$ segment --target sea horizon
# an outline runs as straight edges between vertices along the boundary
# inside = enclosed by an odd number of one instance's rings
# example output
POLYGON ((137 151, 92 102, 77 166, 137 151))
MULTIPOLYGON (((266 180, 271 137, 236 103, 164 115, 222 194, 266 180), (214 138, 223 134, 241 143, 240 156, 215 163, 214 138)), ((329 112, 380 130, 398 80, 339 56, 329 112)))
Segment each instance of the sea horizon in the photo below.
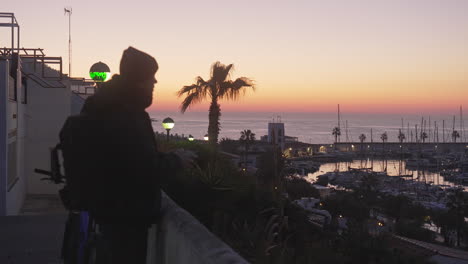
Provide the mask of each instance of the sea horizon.
MULTIPOLYGON (((418 134, 422 124, 430 138, 425 142, 437 140, 437 134, 433 132, 438 130, 439 142, 443 142, 442 135, 445 134, 445 142, 451 141, 451 133, 454 126, 456 130, 461 131, 461 137, 456 141, 467 141, 468 133, 464 125, 468 121, 466 117, 460 123, 460 114, 428 113, 422 114, 364 113, 347 113, 340 113, 341 141, 359 141, 359 134, 365 134, 367 143, 373 138, 373 142, 379 142, 381 133, 387 132, 389 142, 397 142, 399 130, 406 134, 407 139, 411 140, 411 132, 414 140, 415 128, 417 124, 418 134), (444 125, 446 132, 441 131, 444 125)), ((241 131, 248 129, 255 133, 258 140, 262 135, 267 135, 269 122, 281 122, 285 124, 285 132, 287 136, 297 137, 300 142, 321 144, 334 142, 332 129, 338 125, 338 113, 322 112, 249 112, 227 111, 222 113, 220 121, 221 127, 219 138, 239 139, 241 131)), ((161 121, 168 116, 175 120, 175 126, 170 133, 187 136, 191 134, 197 139, 202 139, 207 132, 208 124, 208 111, 190 111, 182 113, 175 111, 161 111, 149 110, 149 115, 154 118, 153 127, 155 132, 166 133, 161 125, 161 121)))

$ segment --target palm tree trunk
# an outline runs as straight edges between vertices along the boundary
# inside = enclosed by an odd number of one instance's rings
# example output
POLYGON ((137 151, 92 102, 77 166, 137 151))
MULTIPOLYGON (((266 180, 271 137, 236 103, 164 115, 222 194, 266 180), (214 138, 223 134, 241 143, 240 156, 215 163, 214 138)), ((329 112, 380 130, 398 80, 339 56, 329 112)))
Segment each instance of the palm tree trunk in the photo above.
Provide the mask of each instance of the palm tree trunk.
POLYGON ((245 144, 244 160, 244 164, 243 168, 247 168, 247 159, 248 147, 247 138, 245 144))
POLYGON ((212 101, 210 105, 209 112, 209 125, 208 129, 209 143, 213 146, 217 144, 220 127, 219 129, 220 124, 219 121, 221 115, 221 111, 220 106, 217 101, 217 98, 212 98, 212 101))

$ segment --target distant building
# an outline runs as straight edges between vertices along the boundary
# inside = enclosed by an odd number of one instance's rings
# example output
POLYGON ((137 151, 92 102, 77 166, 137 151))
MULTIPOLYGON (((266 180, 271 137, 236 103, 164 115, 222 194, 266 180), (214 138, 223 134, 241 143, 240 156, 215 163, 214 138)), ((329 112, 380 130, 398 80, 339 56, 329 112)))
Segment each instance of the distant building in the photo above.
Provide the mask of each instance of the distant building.
POLYGON ((268 123, 268 142, 274 144, 279 145, 282 151, 285 149, 285 132, 284 123, 279 122, 276 122, 272 123, 268 123))

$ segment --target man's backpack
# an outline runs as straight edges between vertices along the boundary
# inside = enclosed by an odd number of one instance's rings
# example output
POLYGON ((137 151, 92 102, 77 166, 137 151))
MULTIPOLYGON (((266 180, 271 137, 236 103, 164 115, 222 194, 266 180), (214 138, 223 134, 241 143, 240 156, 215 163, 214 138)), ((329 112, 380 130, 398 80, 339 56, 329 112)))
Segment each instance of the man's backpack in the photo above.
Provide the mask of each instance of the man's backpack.
POLYGON ((89 211, 93 193, 96 191, 93 188, 92 169, 95 165, 94 155, 90 147, 95 139, 94 131, 90 129, 97 121, 91 119, 85 115, 75 115, 67 118, 59 134, 60 142, 58 146, 62 153, 63 161, 63 166, 65 174, 65 184, 64 188, 60 190, 60 195, 63 203, 67 209, 72 210, 89 211))

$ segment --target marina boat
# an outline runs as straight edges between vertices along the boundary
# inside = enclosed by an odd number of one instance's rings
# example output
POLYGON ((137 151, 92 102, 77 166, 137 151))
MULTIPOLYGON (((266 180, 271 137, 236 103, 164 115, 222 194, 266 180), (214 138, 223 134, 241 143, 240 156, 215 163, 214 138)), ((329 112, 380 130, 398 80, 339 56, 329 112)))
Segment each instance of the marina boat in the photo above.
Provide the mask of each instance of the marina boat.
POLYGON ((437 165, 437 164, 432 163, 427 159, 408 159, 406 162, 406 167, 414 167, 412 168, 421 167, 436 167, 437 165))

